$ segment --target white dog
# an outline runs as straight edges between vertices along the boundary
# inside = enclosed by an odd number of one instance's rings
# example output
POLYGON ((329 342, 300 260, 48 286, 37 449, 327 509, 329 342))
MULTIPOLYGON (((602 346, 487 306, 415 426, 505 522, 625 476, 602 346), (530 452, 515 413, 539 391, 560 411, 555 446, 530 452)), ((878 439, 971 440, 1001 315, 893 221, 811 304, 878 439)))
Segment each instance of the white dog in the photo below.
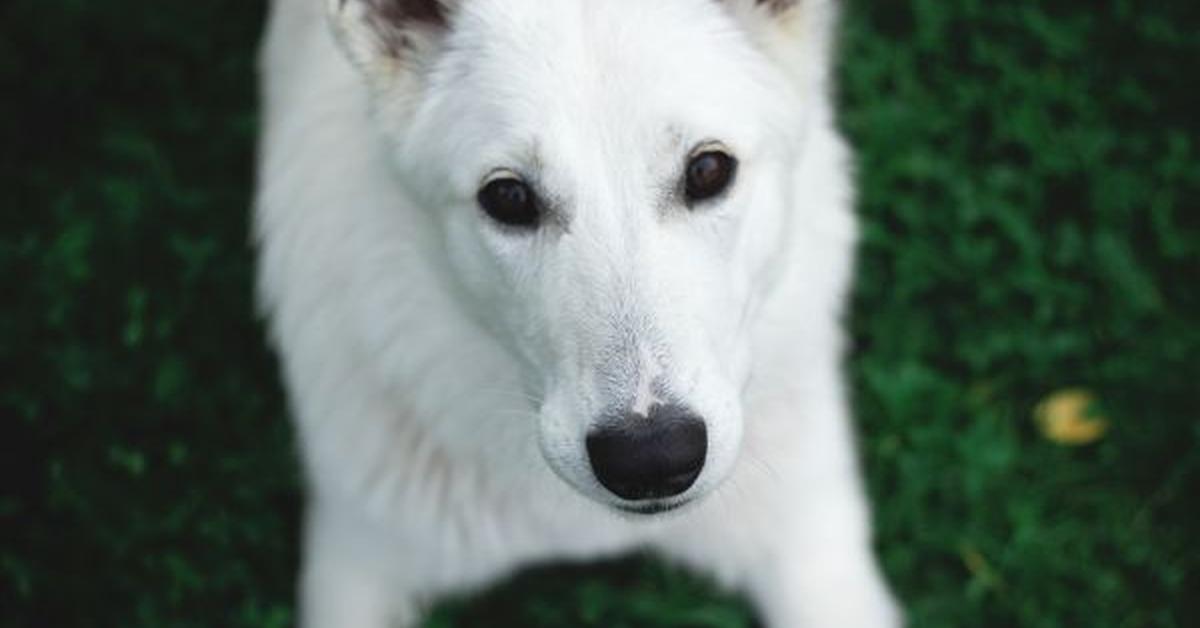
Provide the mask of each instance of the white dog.
POLYGON ((840 323, 855 239, 849 155, 834 126, 829 83, 834 1, 823 0, 275 0, 263 55, 265 118, 257 208, 261 299, 283 362, 311 489, 300 597, 301 624, 309 628, 414 627, 432 599, 475 589, 532 562, 603 557, 646 546, 748 594, 770 628, 897 626, 901 618, 875 563, 844 391, 840 323))

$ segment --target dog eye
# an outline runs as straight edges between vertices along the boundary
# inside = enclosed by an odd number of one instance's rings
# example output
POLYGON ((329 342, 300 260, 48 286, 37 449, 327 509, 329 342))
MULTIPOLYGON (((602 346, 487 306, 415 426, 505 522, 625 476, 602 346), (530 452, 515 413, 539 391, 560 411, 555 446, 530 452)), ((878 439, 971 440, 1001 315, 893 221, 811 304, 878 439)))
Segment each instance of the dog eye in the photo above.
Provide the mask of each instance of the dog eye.
POLYGON ((710 199, 724 192, 731 184, 735 175, 737 167, 736 159, 724 151, 716 150, 709 150, 698 154, 691 158, 686 169, 685 192, 689 204, 710 199))
POLYGON ((539 220, 539 212, 536 196, 530 187, 518 178, 509 176, 494 179, 483 186, 478 195, 478 202, 484 211, 497 222, 508 226, 526 228, 537 227, 539 220))

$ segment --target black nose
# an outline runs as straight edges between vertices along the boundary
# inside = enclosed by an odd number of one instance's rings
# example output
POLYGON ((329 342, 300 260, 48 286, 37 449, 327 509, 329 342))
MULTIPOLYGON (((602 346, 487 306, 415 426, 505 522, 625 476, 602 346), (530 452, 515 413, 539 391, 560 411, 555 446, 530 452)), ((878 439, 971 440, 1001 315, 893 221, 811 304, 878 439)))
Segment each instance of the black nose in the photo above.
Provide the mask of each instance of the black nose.
POLYGON ((707 436, 704 421, 681 406, 651 406, 649 416, 631 414, 588 435, 586 444, 592 468, 599 482, 614 494, 626 500, 642 500, 674 496, 683 493, 693 484, 704 466, 707 450, 707 436))

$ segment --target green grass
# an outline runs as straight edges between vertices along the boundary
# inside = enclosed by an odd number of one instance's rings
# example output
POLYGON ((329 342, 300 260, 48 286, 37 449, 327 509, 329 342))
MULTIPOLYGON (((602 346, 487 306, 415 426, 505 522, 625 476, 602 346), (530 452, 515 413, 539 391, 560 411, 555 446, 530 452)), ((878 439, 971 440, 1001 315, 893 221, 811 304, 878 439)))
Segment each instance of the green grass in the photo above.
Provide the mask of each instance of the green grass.
MULTIPOLYGON (((851 326, 856 340, 852 376, 883 561, 916 626, 1200 626, 1200 232, 1200 2, 855 1, 848 8, 842 78, 845 128, 859 149, 865 240, 851 326), (1111 428, 1097 443, 1069 448, 1042 437, 1030 417, 1036 402, 1069 386, 1093 391, 1111 428)), ((300 492, 276 369, 253 315, 247 227, 255 127, 253 58, 263 7, 243 0, 179 3, 10 0, 0 7, 0 161, 6 174, 0 210, 0 478, 0 626, 275 627, 291 625, 300 492)), ((451 601, 434 612, 429 627, 561 626, 734 628, 753 625, 751 610, 705 583, 643 558, 600 566, 533 572, 478 599, 451 601)))

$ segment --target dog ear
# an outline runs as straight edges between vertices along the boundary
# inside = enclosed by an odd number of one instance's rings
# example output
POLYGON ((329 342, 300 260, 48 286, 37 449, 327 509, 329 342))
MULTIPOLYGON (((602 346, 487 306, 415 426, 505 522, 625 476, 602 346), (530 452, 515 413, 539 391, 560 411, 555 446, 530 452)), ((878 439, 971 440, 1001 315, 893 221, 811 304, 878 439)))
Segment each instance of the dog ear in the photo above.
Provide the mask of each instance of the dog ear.
POLYGON ((804 5, 820 4, 830 0, 719 0, 740 16, 747 17, 753 15, 761 18, 767 16, 777 18, 786 18, 793 12, 799 9, 804 5))
POLYGON ((447 29, 452 9, 450 0, 326 0, 328 14, 336 37, 350 59, 367 77, 370 82, 380 87, 421 65, 433 54, 447 29))
POLYGON ((772 12, 777 14, 792 8, 799 3, 800 0, 755 0, 755 4, 763 7, 772 12))
POLYGON ((840 0, 719 0, 755 39, 786 73, 810 88, 824 89, 830 73, 832 52, 840 0))

